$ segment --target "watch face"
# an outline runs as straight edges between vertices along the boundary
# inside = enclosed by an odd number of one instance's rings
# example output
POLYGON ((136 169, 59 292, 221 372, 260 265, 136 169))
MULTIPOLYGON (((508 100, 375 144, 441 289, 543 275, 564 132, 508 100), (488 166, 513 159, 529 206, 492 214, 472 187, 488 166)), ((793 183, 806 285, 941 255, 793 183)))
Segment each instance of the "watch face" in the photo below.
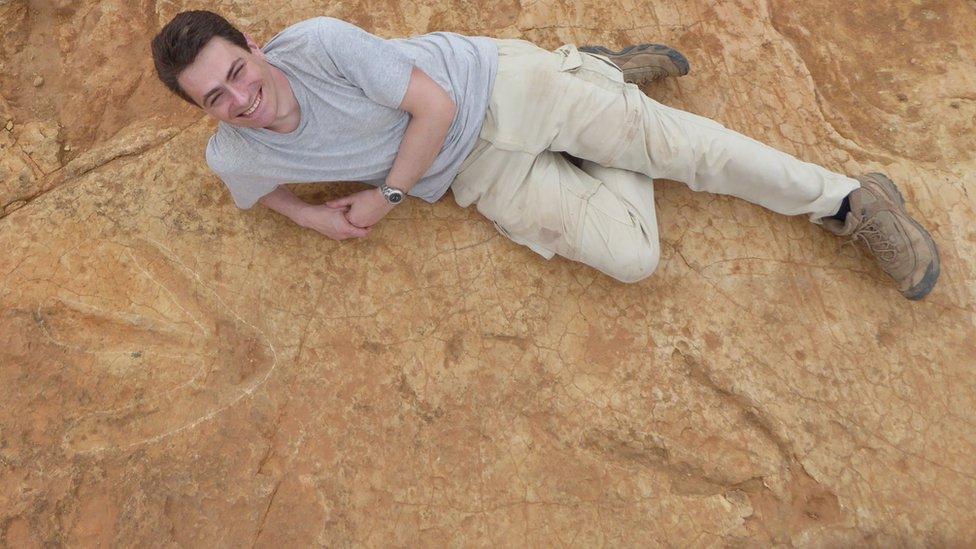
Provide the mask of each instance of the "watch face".
POLYGON ((400 202, 403 198, 403 194, 399 192, 393 192, 388 195, 388 199, 390 203, 396 204, 400 202))

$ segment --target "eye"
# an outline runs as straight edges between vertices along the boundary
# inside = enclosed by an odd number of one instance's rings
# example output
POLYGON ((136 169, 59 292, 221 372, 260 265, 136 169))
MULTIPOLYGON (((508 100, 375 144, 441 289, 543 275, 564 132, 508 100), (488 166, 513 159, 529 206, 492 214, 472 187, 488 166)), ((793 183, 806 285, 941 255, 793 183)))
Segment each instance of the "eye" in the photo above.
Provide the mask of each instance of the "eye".
POLYGON ((223 95, 222 93, 219 93, 212 96, 210 103, 210 107, 213 107, 217 102, 223 95))
POLYGON ((239 74, 240 74, 244 67, 244 63, 242 63, 239 68, 235 71, 232 77, 234 79, 236 79, 239 74))

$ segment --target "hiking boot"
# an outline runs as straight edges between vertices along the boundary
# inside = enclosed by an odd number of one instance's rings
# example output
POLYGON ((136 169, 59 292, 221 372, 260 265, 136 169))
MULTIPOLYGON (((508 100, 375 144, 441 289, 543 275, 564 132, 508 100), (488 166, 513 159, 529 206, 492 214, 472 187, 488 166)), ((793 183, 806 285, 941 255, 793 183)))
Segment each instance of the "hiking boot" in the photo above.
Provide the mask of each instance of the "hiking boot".
POLYGON ((885 273, 892 277, 904 296, 912 300, 922 299, 934 286, 940 273, 940 261, 937 248, 928 231, 910 216, 904 207, 905 201, 895 184, 882 173, 870 173, 856 177, 862 185, 849 195, 850 210, 844 222, 830 218, 821 218, 824 228, 837 235, 850 237, 849 243, 860 242, 876 259, 885 273))
POLYGON ((579 51, 603 56, 607 58, 622 71, 624 80, 629 83, 641 84, 669 76, 682 76, 688 74, 690 66, 686 58, 677 50, 661 44, 642 44, 627 47, 617 53, 602 46, 585 46, 578 48, 579 51))

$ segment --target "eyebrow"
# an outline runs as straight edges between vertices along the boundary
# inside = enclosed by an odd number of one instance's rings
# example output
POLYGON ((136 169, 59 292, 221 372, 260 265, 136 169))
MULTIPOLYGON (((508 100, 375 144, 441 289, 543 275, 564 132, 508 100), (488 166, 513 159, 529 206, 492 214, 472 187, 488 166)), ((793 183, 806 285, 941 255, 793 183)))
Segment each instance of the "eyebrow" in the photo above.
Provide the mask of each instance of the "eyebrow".
MULTIPOLYGON (((206 105, 209 97, 216 93, 220 91, 221 87, 217 86, 212 89, 205 94, 202 99, 202 104, 206 105)), ((237 58, 232 64, 229 69, 225 78, 225 80, 229 80, 236 67, 238 66, 238 62, 242 62, 242 58, 237 58)))

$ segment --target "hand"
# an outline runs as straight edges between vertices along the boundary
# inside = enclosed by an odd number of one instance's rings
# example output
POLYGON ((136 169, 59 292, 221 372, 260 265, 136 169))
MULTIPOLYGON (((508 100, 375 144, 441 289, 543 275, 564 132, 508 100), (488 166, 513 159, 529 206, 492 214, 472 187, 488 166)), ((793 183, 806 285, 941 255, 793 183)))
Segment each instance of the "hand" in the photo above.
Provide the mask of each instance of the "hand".
POLYGON ((364 228, 371 227, 393 209, 394 205, 389 203, 378 188, 371 188, 325 203, 326 205, 335 208, 348 208, 345 214, 348 222, 355 226, 364 228))
POLYGON ((320 205, 309 205, 302 210, 299 225, 313 229, 335 240, 342 240, 353 237, 360 238, 365 237, 371 229, 354 226, 346 219, 347 207, 331 207, 326 204, 320 205))

